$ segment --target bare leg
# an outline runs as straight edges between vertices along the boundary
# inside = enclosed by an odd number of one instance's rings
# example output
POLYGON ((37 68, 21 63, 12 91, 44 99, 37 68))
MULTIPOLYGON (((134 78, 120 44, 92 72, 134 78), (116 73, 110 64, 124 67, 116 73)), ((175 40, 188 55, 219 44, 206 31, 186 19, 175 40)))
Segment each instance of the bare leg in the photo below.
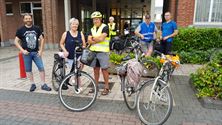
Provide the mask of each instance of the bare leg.
POLYGON ((35 84, 34 83, 33 73, 31 72, 26 72, 31 84, 35 84))
POLYGON ((109 81, 108 83, 109 78, 109 74, 107 69, 102 69, 103 76, 105 84, 105 88, 108 89, 109 89, 109 81))
POLYGON ((100 69, 100 67, 95 67, 94 70, 94 76, 96 84, 97 85, 98 85, 99 79, 100 73, 99 75, 100 69))
POLYGON ((151 45, 148 49, 147 54, 146 52, 146 56, 149 56, 147 57, 151 56, 151 55, 153 51, 153 47, 151 45))
POLYGON ((45 71, 41 71, 39 72, 40 74, 41 84, 43 85, 45 82, 45 71))

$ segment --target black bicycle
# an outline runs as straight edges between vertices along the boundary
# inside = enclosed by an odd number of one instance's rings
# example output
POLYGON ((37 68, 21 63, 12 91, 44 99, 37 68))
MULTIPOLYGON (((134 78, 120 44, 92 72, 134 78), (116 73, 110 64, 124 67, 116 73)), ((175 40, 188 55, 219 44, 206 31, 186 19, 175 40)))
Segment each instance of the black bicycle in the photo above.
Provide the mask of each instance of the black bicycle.
POLYGON ((61 83, 59 87, 58 94, 59 92, 59 98, 62 104, 68 109, 74 111, 82 111, 87 109, 95 102, 97 95, 98 88, 97 87, 94 79, 87 73, 81 70, 81 64, 79 60, 79 59, 76 58, 76 54, 80 54, 83 52, 78 50, 80 50, 83 49, 79 46, 78 45, 75 49, 74 54, 74 59, 73 64, 74 68, 73 72, 72 72, 65 76, 61 83), (67 89, 63 89, 63 86, 67 86, 68 87, 67 89), (94 90, 93 93, 88 92, 91 90, 94 90))
POLYGON ((65 65, 66 63, 65 58, 61 57, 57 52, 55 55, 54 53, 54 63, 52 71, 52 85, 54 90, 57 91, 58 91, 60 83, 61 83, 66 74, 66 65, 65 65))

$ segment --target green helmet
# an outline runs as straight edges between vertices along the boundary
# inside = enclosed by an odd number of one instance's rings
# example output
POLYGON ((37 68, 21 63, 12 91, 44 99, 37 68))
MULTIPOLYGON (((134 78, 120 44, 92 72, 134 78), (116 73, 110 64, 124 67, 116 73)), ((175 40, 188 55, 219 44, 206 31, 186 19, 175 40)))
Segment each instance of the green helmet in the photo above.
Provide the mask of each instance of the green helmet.
POLYGON ((98 11, 96 11, 92 13, 91 16, 92 20, 94 18, 102 18, 102 14, 98 11))

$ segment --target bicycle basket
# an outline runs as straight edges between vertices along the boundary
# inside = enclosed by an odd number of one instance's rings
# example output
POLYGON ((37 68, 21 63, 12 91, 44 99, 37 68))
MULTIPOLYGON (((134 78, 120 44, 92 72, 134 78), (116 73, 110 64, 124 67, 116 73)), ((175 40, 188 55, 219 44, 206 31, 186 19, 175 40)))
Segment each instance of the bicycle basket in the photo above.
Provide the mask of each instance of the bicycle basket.
POLYGON ((80 61, 84 64, 90 66, 88 65, 92 65, 91 64, 94 59, 96 55, 96 54, 97 53, 93 52, 87 48, 83 49, 82 55, 80 59, 80 61))
POLYGON ((160 59, 160 63, 164 63, 165 61, 170 60, 171 64, 175 67, 178 67, 180 63, 180 60, 178 55, 173 56, 171 55, 166 55, 166 59, 162 58, 160 59))

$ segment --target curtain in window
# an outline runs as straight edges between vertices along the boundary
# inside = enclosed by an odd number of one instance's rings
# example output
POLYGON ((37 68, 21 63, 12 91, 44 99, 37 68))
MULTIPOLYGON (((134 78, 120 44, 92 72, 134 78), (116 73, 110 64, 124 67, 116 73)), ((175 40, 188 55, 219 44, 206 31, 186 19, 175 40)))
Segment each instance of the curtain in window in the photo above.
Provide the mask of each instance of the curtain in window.
MULTIPOLYGON (((209 17, 209 13, 210 9, 211 0, 197 0, 196 7, 195 22, 208 22, 209 17)), ((219 1, 221 0, 217 0, 219 1)))
POLYGON ((213 5, 212 11, 212 15, 211 22, 222 22, 222 0, 214 0, 213 5))

